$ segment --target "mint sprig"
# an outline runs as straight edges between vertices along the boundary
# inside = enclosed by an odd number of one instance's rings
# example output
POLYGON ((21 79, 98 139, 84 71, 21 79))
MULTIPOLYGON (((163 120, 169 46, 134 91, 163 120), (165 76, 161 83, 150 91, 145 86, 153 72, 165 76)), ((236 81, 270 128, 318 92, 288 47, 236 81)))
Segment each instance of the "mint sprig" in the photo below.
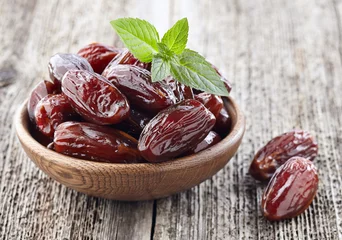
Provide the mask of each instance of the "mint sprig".
POLYGON ((186 49, 189 29, 187 18, 184 18, 175 23, 173 27, 166 32, 161 41, 159 39, 159 34, 153 25, 144 20, 131 18, 121 18, 116 20, 111 21, 111 24, 123 42, 136 58, 143 62, 152 62, 151 73, 153 82, 161 81, 171 75, 179 82, 191 87, 210 93, 223 96, 228 96, 229 94, 222 79, 208 61, 206 61, 204 57, 192 50, 186 49))

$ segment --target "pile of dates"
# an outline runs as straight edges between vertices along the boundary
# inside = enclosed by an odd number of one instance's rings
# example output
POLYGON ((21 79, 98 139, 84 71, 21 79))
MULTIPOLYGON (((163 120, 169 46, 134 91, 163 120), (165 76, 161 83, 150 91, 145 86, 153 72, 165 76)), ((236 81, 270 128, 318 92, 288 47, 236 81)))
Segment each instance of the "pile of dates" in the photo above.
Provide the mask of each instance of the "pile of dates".
POLYGON ((318 153, 318 146, 312 135, 306 131, 298 130, 294 130, 276 137, 269 142, 262 148, 258 151, 253 160, 250 167, 249 172, 256 180, 268 182, 268 185, 263 194, 261 206, 263 214, 268 220, 279 220, 296 217, 307 209, 315 197, 318 187, 318 175, 317 170, 312 162, 318 153))
MULTIPOLYGON (((231 128, 231 119, 223 104, 221 97, 193 89, 180 83, 169 77, 160 82, 152 83, 150 69, 152 64, 140 62, 126 49, 121 49, 97 43, 93 43, 81 49, 77 54, 57 54, 51 57, 48 66, 51 80, 40 82, 33 90, 30 96, 27 107, 30 120, 34 127, 32 133, 38 141, 57 152, 77 158, 103 162, 118 163, 160 162, 196 153, 205 149, 215 144, 228 134, 231 128)), ((222 77, 229 92, 231 88, 228 81, 222 77)))

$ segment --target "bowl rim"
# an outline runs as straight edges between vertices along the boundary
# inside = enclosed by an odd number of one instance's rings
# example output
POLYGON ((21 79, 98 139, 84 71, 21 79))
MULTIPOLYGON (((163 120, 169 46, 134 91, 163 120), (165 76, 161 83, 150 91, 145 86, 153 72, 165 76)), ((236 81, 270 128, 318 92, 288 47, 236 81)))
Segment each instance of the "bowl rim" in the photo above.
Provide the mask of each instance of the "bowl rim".
MULTIPOLYGON (((40 144, 30 133, 28 127, 29 126, 28 122, 24 123, 25 119, 29 121, 27 110, 27 105, 28 99, 26 99, 17 112, 15 116, 15 123, 16 133, 22 145, 24 145, 37 155, 42 155, 42 152, 47 152, 46 156, 44 160, 57 164, 69 166, 91 166, 105 168, 109 170, 113 168, 120 170, 121 169, 129 171, 129 169, 136 170, 141 167, 155 168, 159 171, 161 169, 165 170, 170 169, 174 169, 178 167, 183 168, 185 164, 188 168, 195 167, 204 161, 212 161, 210 154, 214 152, 222 152, 229 146, 235 143, 238 139, 242 139, 245 131, 245 118, 242 112, 232 97, 228 96, 229 97, 222 97, 225 106, 227 106, 235 112, 235 122, 229 134, 218 143, 213 146, 195 154, 190 155, 158 163, 132 163, 128 164, 99 162, 76 158, 58 153, 40 144)), ((231 113, 229 108, 227 112, 231 113)))

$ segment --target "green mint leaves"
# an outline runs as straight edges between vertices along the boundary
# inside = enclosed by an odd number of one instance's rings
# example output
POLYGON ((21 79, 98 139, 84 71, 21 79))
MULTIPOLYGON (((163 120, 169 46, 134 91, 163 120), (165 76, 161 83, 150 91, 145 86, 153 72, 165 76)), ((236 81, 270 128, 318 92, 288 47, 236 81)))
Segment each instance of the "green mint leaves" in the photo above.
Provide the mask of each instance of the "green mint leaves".
POLYGON ((152 62, 151 73, 153 82, 160 81, 171 75, 178 81, 188 86, 210 93, 223 96, 228 96, 229 94, 221 78, 213 68, 211 64, 205 60, 205 58, 196 52, 186 48, 188 37, 189 28, 187 18, 180 19, 172 28, 168 30, 160 41, 158 32, 153 25, 144 20, 131 18, 121 18, 116 20, 111 21, 111 24, 123 42, 136 58, 143 62, 152 62))

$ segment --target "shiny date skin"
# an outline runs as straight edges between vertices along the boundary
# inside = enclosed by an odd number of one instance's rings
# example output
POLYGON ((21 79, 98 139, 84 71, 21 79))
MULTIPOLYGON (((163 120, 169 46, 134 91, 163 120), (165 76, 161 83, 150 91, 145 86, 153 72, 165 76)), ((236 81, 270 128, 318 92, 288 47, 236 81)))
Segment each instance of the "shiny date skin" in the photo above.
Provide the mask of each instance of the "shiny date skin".
POLYGON ((184 155, 188 155, 197 153, 206 149, 212 146, 221 141, 221 137, 215 132, 214 131, 210 131, 208 135, 206 136, 204 140, 203 140, 195 147, 191 150, 189 151, 184 155))
POLYGON ((271 178, 277 168, 283 164, 289 159, 294 156, 307 158, 312 161, 317 156, 318 152, 318 146, 315 140, 311 134, 305 131, 299 130, 294 130, 276 137, 269 142, 262 148, 257 152, 252 162, 250 167, 249 172, 256 180, 265 181, 271 178))
POLYGON ((202 104, 196 100, 187 99, 160 112, 146 125, 141 134, 139 139, 138 148, 144 158, 150 162, 162 162, 182 155, 191 149, 192 149, 206 137, 215 124, 215 116, 202 104))
POLYGON ((61 92, 61 87, 59 83, 59 82, 52 83, 52 82, 44 80, 37 84, 31 93, 27 104, 27 108, 30 120, 33 124, 35 121, 34 112, 36 108, 36 106, 41 99, 49 94, 56 94, 61 92))
POLYGON ((192 88, 185 85, 175 80, 172 76, 169 76, 163 80, 162 81, 162 82, 171 87, 172 90, 174 94, 177 99, 177 102, 179 102, 186 99, 194 99, 194 96, 192 88))
POLYGON ((91 66, 88 61, 84 58, 75 54, 67 54, 59 53, 52 56, 49 61, 48 68, 50 75, 51 81, 52 79, 55 83, 57 81, 61 81, 65 73, 69 70, 85 70, 93 72, 93 70, 91 66))
POLYGON ((118 124, 114 125, 114 127, 127 133, 132 136, 136 138, 139 138, 141 132, 151 119, 150 117, 143 113, 131 108, 129 117, 125 120, 118 124))
POLYGON ((55 151, 66 155, 82 159, 102 162, 117 163, 136 163, 140 161, 141 157, 139 152, 137 149, 137 140, 129 135, 121 131, 113 129, 109 127, 96 125, 91 123, 70 122, 66 122, 59 125, 56 130, 54 135, 53 148, 55 151))
POLYGON ((216 132, 223 138, 227 136, 230 132, 232 127, 232 120, 224 106, 223 107, 216 118, 216 123, 213 129, 216 132))
POLYGON ((109 46, 99 43, 92 43, 79 50, 78 55, 84 58, 89 62, 93 69, 95 73, 101 74, 106 67, 116 55, 120 53, 123 50, 109 46))
POLYGON ((207 109, 213 113, 215 117, 217 117, 222 109, 223 107, 223 102, 221 98, 221 97, 218 96, 213 94, 205 93, 202 93, 195 95, 195 99, 201 102, 207 109))
POLYGON ((124 48, 125 49, 122 49, 120 53, 115 56, 112 60, 107 66, 103 72, 102 74, 105 78, 111 71, 112 73, 112 68, 118 65, 131 65, 143 68, 150 71, 151 69, 151 63, 145 63, 141 62, 136 58, 133 55, 128 49, 124 48))
POLYGON ((100 75, 95 73, 82 70, 71 70, 65 74, 62 80, 62 91, 67 97, 70 103, 77 113, 81 115, 87 121, 101 125, 107 125, 119 123, 129 116, 130 107, 126 98, 117 88, 100 75))
POLYGON ((54 95, 48 95, 41 99, 38 103, 35 109, 35 122, 38 129, 45 137, 53 138, 54 132, 58 125, 66 121, 76 119, 77 115, 69 103, 67 98, 62 94, 58 94, 54 95))
POLYGON ((268 185, 262 197, 262 207, 263 215, 269 220, 281 220, 296 217, 307 209, 313 200, 317 192, 319 179, 318 178, 317 169, 310 160, 300 157, 293 157, 284 164, 275 172, 268 185))
POLYGON ((144 69, 136 66, 128 65, 118 65, 111 68, 111 72, 106 73, 106 78, 122 92, 126 95, 130 103, 137 108, 148 113, 155 114, 164 109, 176 103, 177 99, 174 94, 172 90, 169 86, 162 82, 152 83, 151 78, 151 73, 144 69))

